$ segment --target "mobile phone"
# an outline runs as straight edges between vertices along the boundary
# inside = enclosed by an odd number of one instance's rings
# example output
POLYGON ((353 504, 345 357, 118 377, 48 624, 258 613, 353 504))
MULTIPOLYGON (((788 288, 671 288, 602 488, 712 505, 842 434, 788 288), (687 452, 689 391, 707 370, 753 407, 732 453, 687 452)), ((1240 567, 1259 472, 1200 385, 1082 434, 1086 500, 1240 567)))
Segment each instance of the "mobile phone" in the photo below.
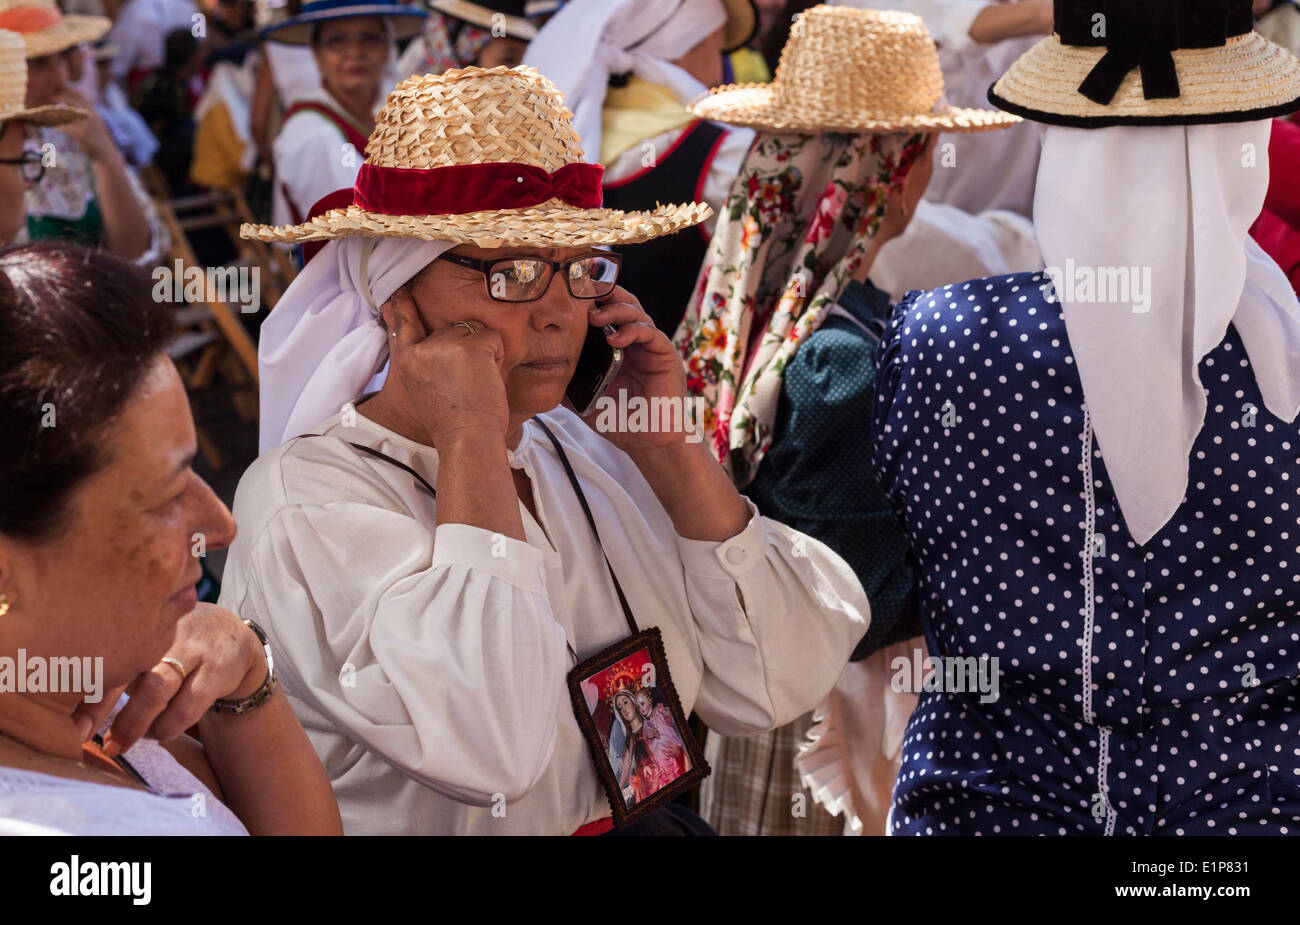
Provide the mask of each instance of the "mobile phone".
POLYGON ((619 371, 623 358, 623 349, 613 347, 607 342, 606 335, 617 330, 612 324, 599 327, 589 325, 585 341, 573 376, 566 389, 566 397, 579 416, 585 416, 593 412, 597 403, 619 371))

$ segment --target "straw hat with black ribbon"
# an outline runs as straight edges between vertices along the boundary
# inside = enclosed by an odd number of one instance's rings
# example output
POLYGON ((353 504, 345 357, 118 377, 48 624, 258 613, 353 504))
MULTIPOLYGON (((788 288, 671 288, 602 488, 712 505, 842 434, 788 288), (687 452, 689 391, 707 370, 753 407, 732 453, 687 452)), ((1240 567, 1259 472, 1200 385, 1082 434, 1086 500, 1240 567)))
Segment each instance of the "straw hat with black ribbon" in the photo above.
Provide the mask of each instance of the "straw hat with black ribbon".
POLYGON ((302 6, 301 12, 297 15, 263 27, 259 33, 260 37, 289 44, 310 45, 315 28, 325 21, 348 18, 377 16, 383 18, 390 26, 393 40, 399 41, 413 37, 422 31, 428 12, 394 0, 311 0, 302 6))
POLYGON ((14 32, 0 29, 0 123, 19 120, 42 126, 51 126, 65 124, 87 118, 88 112, 64 105, 48 105, 28 108, 24 106, 27 84, 26 46, 22 36, 14 32))
POLYGON ((989 89, 989 100, 1002 109, 1042 123, 1088 128, 1122 125, 1197 124, 1261 120, 1293 111, 1300 102, 1300 60, 1255 32, 1250 0, 1055 0, 1055 32, 1032 47, 989 89))
POLYGON ((976 132, 1004 128, 1020 120, 999 111, 953 107, 943 101, 943 78, 934 41, 920 17, 904 12, 821 6, 810 8, 796 19, 771 84, 742 84, 717 87, 690 108, 702 118, 774 132, 814 134, 825 132, 976 132))
POLYGON ((317 205, 325 211, 296 226, 242 226, 241 236, 262 241, 295 242, 358 236, 415 238, 489 247, 552 247, 633 243, 647 240, 703 222, 712 213, 705 203, 662 205, 653 211, 627 212, 601 208, 601 166, 584 163, 580 140, 571 123, 571 115, 553 84, 530 67, 467 68, 409 78, 395 87, 379 116, 354 188, 338 192, 317 205))
POLYGON ((1056 32, 1022 55, 988 93, 993 102, 1045 125, 1033 214, 1036 236, 1053 281, 1051 301, 1059 303, 1093 430, 1130 537, 1141 546, 1151 541, 1176 513, 1187 494, 1190 453, 1205 423, 1208 400, 1200 378, 1202 361, 1235 327, 1265 408, 1281 421, 1294 422, 1300 414, 1300 306, 1285 274, 1248 234, 1269 189, 1271 119, 1300 109, 1300 60, 1252 32, 1252 0, 1056 0, 1056 32), (1144 295, 1103 304, 1081 295, 1063 275, 1071 267, 1140 269, 1149 282, 1144 295))
POLYGON ((113 25, 108 17, 63 14, 52 0, 0 0, 0 29, 21 33, 26 46, 26 58, 33 59, 65 50, 86 42, 94 42, 106 34, 113 25))

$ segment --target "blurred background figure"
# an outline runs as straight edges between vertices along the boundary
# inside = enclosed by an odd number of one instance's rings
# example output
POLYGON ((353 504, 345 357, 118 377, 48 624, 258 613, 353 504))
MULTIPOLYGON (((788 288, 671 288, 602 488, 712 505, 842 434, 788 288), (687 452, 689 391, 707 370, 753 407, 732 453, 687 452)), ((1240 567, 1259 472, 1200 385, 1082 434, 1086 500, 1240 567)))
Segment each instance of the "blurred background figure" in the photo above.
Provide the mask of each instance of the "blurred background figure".
POLYGON ((136 86, 132 94, 132 105, 145 121, 159 145, 153 161, 162 173, 172 194, 180 195, 190 185, 189 174, 194 145, 194 107, 197 100, 192 82, 200 66, 200 44, 188 29, 175 29, 166 36, 164 65, 145 76, 136 86))
POLYGON ((23 231, 26 219, 25 190, 40 181, 44 173, 42 154, 38 148, 28 146, 28 141, 37 139, 35 126, 66 124, 87 118, 88 113, 65 106, 28 107, 25 103, 27 78, 25 46, 20 34, 0 29, 0 246, 10 243, 23 231))
POLYGON ((0 0, 0 16, 10 13, 25 41, 28 69, 26 103, 29 108, 62 103, 91 113, 90 118, 58 128, 40 127, 36 146, 46 155, 46 174, 41 183, 26 191, 27 239, 65 238, 107 250, 117 256, 150 266, 165 247, 156 212, 140 183, 127 166, 104 122, 94 113, 91 102, 68 86, 69 73, 64 50, 101 38, 111 26, 107 19, 62 15, 50 0, 0 0))
POLYGON ((374 119, 395 81, 397 39, 408 39, 420 32, 427 13, 391 0, 375 0, 341 7, 333 0, 315 0, 304 5, 300 14, 261 30, 270 41, 310 46, 321 76, 321 88, 291 101, 272 149, 276 180, 271 222, 277 226, 303 222, 320 199, 340 189, 351 188, 364 157, 365 144, 374 126, 374 119))
POLYGON ((1294 54, 1300 54, 1300 9, 1294 0, 1253 0, 1253 9, 1256 20, 1256 31, 1271 41, 1289 50, 1294 54))
MULTIPOLYGON (((426 21, 423 35, 410 43, 398 63, 398 73, 404 77, 416 74, 439 74, 449 69, 470 66, 490 67, 501 66, 513 67, 522 63, 528 43, 537 35, 539 19, 529 15, 526 0, 483 0, 477 3, 466 0, 430 0, 431 14, 426 21)), ((548 17, 558 8, 558 4, 546 4, 548 17)))
POLYGON ((629 211, 652 209, 660 202, 696 199, 712 206, 716 215, 699 227, 634 248, 617 248, 623 255, 621 279, 637 296, 658 327, 671 336, 682 318, 716 218, 753 136, 749 130, 728 128, 694 117, 685 107, 709 89, 728 81, 731 68, 726 54, 749 43, 757 27, 757 13, 750 0, 571 0, 539 31, 524 60, 558 85, 573 113, 588 161, 604 164, 604 206, 629 211))
POLYGON ((252 43, 256 38, 255 3, 251 0, 218 0, 213 15, 208 18, 208 42, 215 48, 221 48, 233 44, 252 43))
POLYGON ((110 67, 112 75, 129 92, 150 72, 163 66, 166 36, 174 30, 183 29, 199 37, 207 35, 207 21, 190 0, 127 0, 115 18, 108 40, 120 51, 110 67))
POLYGON ((250 114, 250 130, 257 149, 258 169, 267 189, 265 218, 269 220, 272 161, 271 146, 279 130, 285 111, 292 102, 319 90, 320 75, 310 46, 289 44, 264 38, 267 28, 297 14, 302 9, 299 0, 257 0, 255 18, 258 29, 257 45, 258 53, 255 65, 255 85, 250 114))
POLYGON ((103 121, 120 152, 131 167, 136 168, 152 162, 159 145, 157 140, 140 114, 132 108, 120 85, 111 76, 111 63, 117 55, 117 49, 104 39, 92 46, 95 91, 87 98, 93 100, 95 111, 103 121))
POLYGON ((193 112, 195 127, 193 157, 189 169, 189 177, 194 183, 208 187, 245 189, 250 183, 257 160, 257 149, 252 130, 252 108, 260 59, 251 53, 238 60, 214 61, 203 93, 193 112))

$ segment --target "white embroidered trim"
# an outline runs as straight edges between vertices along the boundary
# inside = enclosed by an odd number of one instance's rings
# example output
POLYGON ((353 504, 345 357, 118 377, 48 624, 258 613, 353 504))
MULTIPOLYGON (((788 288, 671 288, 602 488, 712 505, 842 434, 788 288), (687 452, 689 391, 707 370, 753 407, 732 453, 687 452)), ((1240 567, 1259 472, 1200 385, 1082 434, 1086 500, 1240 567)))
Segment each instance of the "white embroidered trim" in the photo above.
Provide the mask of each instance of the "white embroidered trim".
MULTIPOLYGON (((1095 497, 1092 470, 1093 433, 1090 412, 1085 408, 1083 413, 1082 456, 1082 472, 1084 481, 1085 541, 1082 564, 1084 593, 1082 653, 1082 710, 1085 722, 1096 725, 1092 693, 1092 654, 1095 618, 1095 594, 1093 557, 1096 520, 1095 497)), ((1108 784, 1109 746, 1110 728, 1099 726, 1099 751, 1097 773, 1098 791, 1106 810, 1105 836, 1113 836, 1117 815, 1109 799, 1108 784)))
POLYGON ((1100 736, 1098 766, 1098 784, 1103 803, 1106 809, 1105 836, 1113 836, 1116 822, 1116 813, 1109 798, 1108 785, 1109 741, 1111 730, 1107 727, 1100 727, 1100 736))
POLYGON ((1095 592, 1092 560, 1093 554, 1096 512, 1091 460, 1092 452, 1092 432, 1090 412, 1085 409, 1083 414, 1082 455, 1082 472, 1084 481, 1085 539, 1082 564, 1084 593, 1083 626, 1081 643, 1083 651, 1082 680, 1082 710, 1085 723, 1096 724, 1092 700, 1092 671, 1091 664, 1095 610, 1094 600, 1095 592))

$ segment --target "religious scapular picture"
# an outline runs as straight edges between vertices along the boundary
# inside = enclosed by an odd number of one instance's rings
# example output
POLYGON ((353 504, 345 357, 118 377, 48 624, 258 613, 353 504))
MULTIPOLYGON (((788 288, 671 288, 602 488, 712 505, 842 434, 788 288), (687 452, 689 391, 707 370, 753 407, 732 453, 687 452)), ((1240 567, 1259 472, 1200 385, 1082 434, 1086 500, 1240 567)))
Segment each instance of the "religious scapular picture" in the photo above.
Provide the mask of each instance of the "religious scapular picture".
POLYGON ((609 797, 615 823, 623 826, 693 786, 710 773, 698 744, 691 733, 671 681, 658 628, 651 628, 622 641, 576 667, 568 677, 576 714, 609 797))

